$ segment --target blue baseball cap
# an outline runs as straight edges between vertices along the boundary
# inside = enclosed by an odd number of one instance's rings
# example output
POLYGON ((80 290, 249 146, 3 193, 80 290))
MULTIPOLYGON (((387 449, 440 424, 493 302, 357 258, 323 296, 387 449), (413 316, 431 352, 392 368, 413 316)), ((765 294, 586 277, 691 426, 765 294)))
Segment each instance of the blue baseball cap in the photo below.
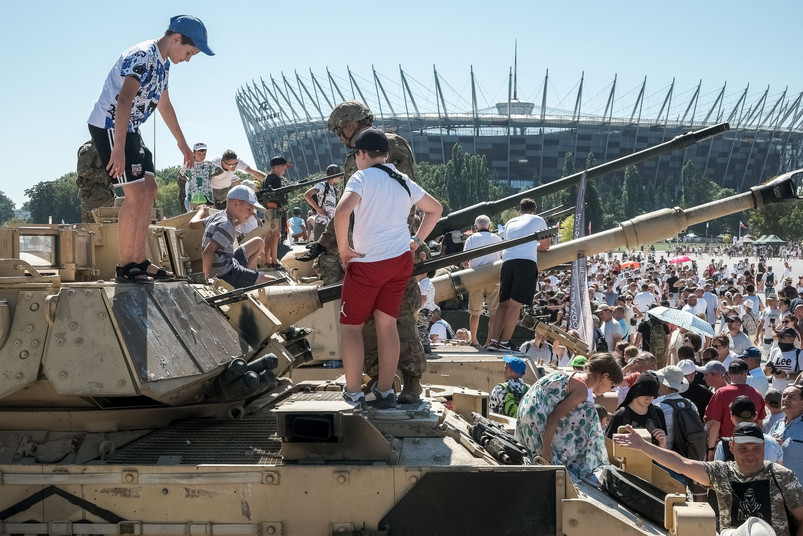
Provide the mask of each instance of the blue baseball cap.
POLYGON ((751 346, 745 349, 743 354, 737 356, 742 359, 751 358, 761 358, 762 356, 761 350, 756 347, 751 346))
POLYGON ((504 362, 508 364, 508 365, 514 373, 521 375, 525 374, 526 370, 526 362, 522 359, 511 355, 507 355, 503 357, 504 362))
POLYGON ((208 36, 206 28, 200 19, 190 15, 178 15, 171 18, 168 30, 190 38, 198 49, 202 52, 211 56, 215 54, 209 47, 207 41, 208 36))

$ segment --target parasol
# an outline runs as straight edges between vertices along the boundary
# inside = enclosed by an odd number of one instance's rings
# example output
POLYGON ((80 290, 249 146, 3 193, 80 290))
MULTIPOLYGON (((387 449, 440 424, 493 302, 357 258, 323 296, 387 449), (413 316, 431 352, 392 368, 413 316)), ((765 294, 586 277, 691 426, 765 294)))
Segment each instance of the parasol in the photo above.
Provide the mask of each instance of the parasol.
POLYGON ((668 323, 673 324, 699 335, 713 337, 715 334, 713 329, 708 322, 688 312, 680 310, 659 306, 648 310, 647 313, 668 323))

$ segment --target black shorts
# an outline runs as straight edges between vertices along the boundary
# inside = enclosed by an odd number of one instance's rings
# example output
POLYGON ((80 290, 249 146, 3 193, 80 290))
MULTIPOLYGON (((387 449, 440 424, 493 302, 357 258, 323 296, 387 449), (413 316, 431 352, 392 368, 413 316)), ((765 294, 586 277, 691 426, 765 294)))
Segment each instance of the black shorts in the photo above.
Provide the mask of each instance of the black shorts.
POLYGON ((247 262, 245 255, 245 250, 242 245, 235 250, 234 255, 233 264, 230 270, 224 274, 220 275, 219 278, 233 286, 236 289, 255 285, 259 275, 256 271, 249 269, 244 266, 247 262))
POLYGON ((526 259, 512 259, 503 262, 500 275, 500 286, 499 299, 500 303, 512 299, 519 303, 526 305, 532 304, 537 282, 538 271, 536 262, 526 259))
MULTIPOLYGON (((125 144, 125 169, 122 177, 110 177, 112 184, 124 185, 144 180, 146 172, 155 175, 155 170, 151 152, 144 146, 139 132, 127 132, 125 144)), ((91 137, 102 161, 104 168, 109 164, 114 141, 114 131, 101 128, 88 124, 91 137)))

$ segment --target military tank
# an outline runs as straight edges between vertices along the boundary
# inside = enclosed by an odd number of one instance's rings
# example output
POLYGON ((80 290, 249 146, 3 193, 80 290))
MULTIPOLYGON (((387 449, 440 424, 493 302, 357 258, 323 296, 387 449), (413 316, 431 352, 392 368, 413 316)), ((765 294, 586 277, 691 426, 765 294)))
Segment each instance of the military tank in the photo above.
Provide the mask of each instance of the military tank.
MULTIPOLYGON (((147 285, 113 282, 117 230, 112 222, 73 226, 31 226, 0 229, 0 505, 0 534, 450 534, 505 533, 595 534, 604 529, 629 534, 712 534, 713 514, 706 505, 689 505, 673 492, 658 504, 665 508, 664 524, 621 504, 588 483, 572 481, 562 466, 519 465, 525 454, 511 438, 512 420, 487 412, 487 388, 443 386, 433 377, 421 403, 358 413, 342 401, 338 381, 294 381, 295 372, 310 358, 310 346, 291 326, 336 301, 340 289, 287 282, 237 291, 196 277, 201 240, 186 228, 187 215, 150 226, 148 256, 183 279, 147 285)), ((540 259, 543 266, 623 245, 631 246, 672 235, 676 229, 746 209, 801 198, 801 172, 789 174, 743 194, 688 210, 668 209, 621 224, 619 228, 555 247, 540 259)), ((680 490, 636 453, 611 450, 613 463, 669 492, 680 490)), ((434 279, 439 300, 459 290, 487 285, 498 265, 434 279)))

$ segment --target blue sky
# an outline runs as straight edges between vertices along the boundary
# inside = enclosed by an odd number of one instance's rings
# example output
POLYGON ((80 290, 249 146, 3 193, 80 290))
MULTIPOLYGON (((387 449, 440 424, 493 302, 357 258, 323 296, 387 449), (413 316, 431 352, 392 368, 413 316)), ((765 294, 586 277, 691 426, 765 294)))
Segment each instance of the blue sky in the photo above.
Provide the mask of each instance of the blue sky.
MULTIPOLYGON (((237 88, 262 76, 326 71, 345 73, 346 64, 356 73, 370 79, 371 65, 387 77, 397 77, 399 63, 416 80, 431 87, 433 63, 457 93, 467 91, 469 66, 473 65, 484 95, 489 101, 506 99, 508 69, 512 62, 514 39, 518 39, 519 98, 539 98, 545 69, 550 69, 549 105, 572 109, 580 73, 585 71, 587 111, 604 106, 611 79, 618 74, 617 95, 632 92, 631 104, 643 78, 647 76, 647 106, 659 107, 672 78, 676 78, 676 95, 689 97, 701 78, 707 99, 712 100, 726 80, 729 94, 737 94, 749 83, 751 95, 768 87, 776 99, 787 85, 793 95, 803 91, 800 57, 799 23, 803 9, 801 2, 691 1, 526 2, 424 1, 384 2, 192 2, 142 1, 138 3, 75 1, 12 2, 5 6, 0 28, 3 116, 0 138, 4 174, 0 188, 20 206, 25 200, 24 190, 43 180, 52 180, 75 169, 76 150, 88 137, 86 121, 106 75, 121 51, 136 43, 162 35, 172 14, 191 13, 205 21, 215 57, 199 56, 170 70, 170 96, 188 142, 206 140, 213 155, 230 147, 254 164, 234 99, 237 88)), ((172 137, 157 114, 154 145, 154 118, 142 129, 147 145, 155 150, 157 169, 182 162, 172 137)))

